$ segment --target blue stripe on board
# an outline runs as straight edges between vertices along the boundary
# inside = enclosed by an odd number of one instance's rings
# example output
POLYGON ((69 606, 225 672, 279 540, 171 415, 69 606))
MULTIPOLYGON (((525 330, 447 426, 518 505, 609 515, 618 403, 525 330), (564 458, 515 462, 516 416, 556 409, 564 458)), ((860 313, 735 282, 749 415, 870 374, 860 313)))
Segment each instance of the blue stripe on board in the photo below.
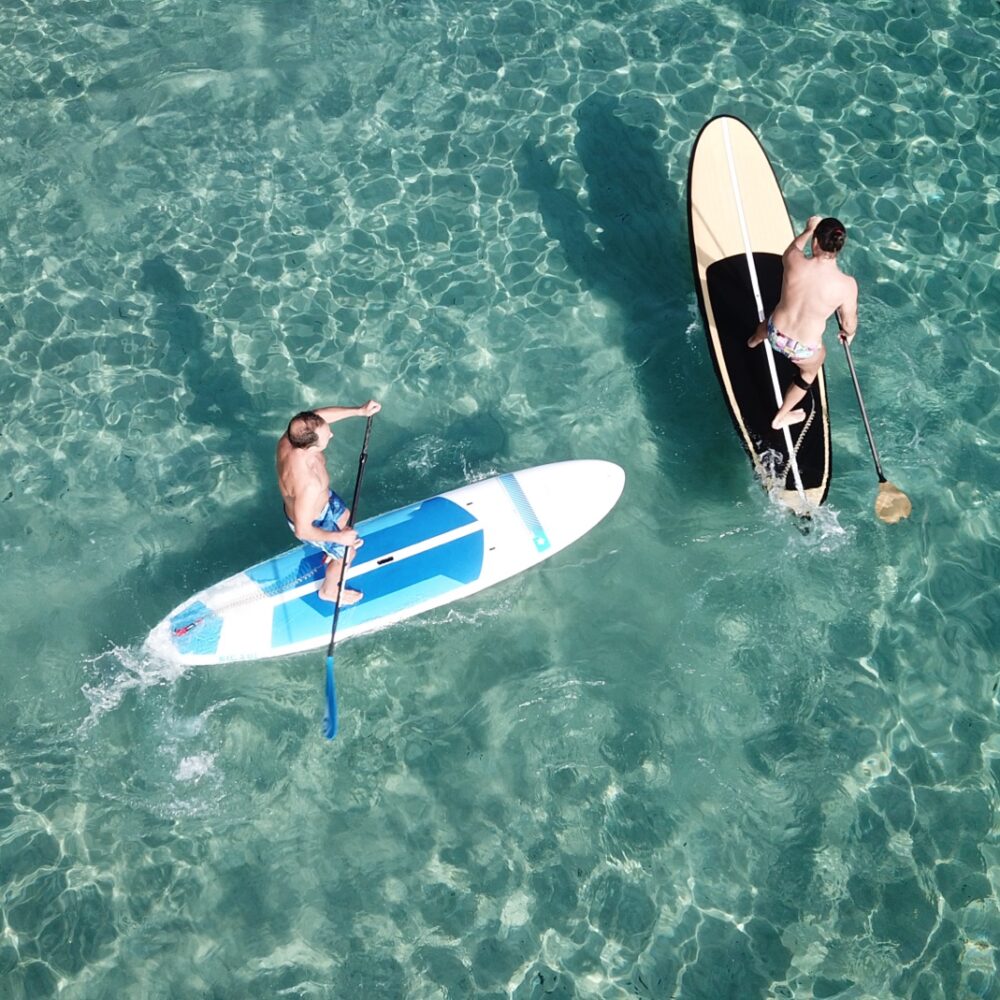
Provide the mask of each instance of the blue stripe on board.
POLYGON ((400 510, 381 515, 358 525, 359 533, 366 542, 357 557, 367 562, 405 547, 411 546, 475 522, 476 518, 465 509, 449 499, 437 496, 400 510))
MULTIPOLYGON (((340 627, 345 628, 367 623, 445 594, 477 579, 481 575, 484 552, 483 531, 479 530, 400 561, 388 564, 352 578, 349 585, 365 594, 360 603, 340 609, 340 627)), ((332 603, 320 600, 316 591, 275 607, 272 624, 272 651, 288 645, 328 636, 334 611, 332 603)))
MULTIPOLYGON (((357 557, 358 561, 368 562, 405 547, 419 543, 436 536, 474 522, 475 518, 462 507, 443 497, 434 497, 417 504, 374 517, 357 525, 357 530, 365 542, 357 557)), ((259 584, 266 595, 274 596, 322 575, 322 554, 310 546, 300 546, 246 570, 245 575, 259 584)))
POLYGON ((286 591, 323 576, 323 553, 314 547, 301 545, 296 548, 257 565, 245 571, 245 575, 260 586, 265 596, 276 596, 286 591))
POLYGON ((510 473, 499 476, 499 480, 504 487, 525 525, 532 535, 536 551, 543 552, 549 548, 551 544, 538 518, 515 476, 510 473))

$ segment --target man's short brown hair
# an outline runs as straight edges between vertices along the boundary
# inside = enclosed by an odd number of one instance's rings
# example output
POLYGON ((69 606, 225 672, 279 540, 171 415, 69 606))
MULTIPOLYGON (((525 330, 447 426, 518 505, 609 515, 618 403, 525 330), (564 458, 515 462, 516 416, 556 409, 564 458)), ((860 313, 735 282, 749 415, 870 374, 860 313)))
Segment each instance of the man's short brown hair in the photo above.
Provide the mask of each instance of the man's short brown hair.
POLYGON ((814 231, 814 237, 824 252, 837 254, 842 249, 846 240, 846 231, 844 226, 837 218, 828 217, 821 220, 814 231))
POLYGON ((294 448, 306 448, 316 444, 319 439, 315 429, 325 422, 321 416, 313 411, 302 411, 294 416, 290 421, 287 430, 287 437, 294 448))

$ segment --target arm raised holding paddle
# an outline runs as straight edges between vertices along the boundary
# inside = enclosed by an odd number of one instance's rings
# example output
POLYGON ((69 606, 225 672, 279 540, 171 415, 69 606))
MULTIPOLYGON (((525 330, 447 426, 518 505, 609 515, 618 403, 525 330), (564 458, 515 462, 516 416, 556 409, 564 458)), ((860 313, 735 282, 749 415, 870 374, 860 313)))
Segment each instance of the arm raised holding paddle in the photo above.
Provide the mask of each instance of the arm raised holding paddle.
POLYGON ((350 417, 366 417, 373 416, 381 410, 381 404, 374 400, 370 400, 361 406, 357 407, 330 406, 318 408, 313 411, 321 417, 328 425, 350 417))

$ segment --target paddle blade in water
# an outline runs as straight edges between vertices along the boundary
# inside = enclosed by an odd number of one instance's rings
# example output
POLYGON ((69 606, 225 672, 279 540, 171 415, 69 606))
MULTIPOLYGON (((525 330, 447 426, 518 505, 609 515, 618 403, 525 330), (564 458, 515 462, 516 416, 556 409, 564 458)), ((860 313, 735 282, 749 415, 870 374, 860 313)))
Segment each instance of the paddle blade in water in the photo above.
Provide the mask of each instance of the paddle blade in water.
POLYGON ((336 693, 334 674, 334 658, 331 654, 326 657, 326 682, 325 686, 326 700, 326 716, 324 722, 324 734, 327 739, 333 739, 337 735, 338 727, 338 719, 336 693))
POLYGON ((876 515, 885 523, 893 524, 909 516, 913 507, 908 497, 892 483, 885 481, 880 484, 875 504, 876 515))

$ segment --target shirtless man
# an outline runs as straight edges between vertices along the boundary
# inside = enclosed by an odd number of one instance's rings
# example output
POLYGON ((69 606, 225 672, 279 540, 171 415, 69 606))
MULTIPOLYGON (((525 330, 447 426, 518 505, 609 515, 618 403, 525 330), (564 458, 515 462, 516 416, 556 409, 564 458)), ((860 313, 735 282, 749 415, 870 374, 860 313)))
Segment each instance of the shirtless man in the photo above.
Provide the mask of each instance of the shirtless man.
MULTIPOLYGON (((353 528, 345 528, 351 513, 343 500, 331 489, 324 451, 334 435, 329 425, 351 416, 369 417, 379 412, 382 406, 373 399, 359 407, 326 407, 313 411, 303 411, 292 418, 285 433, 278 442, 276 457, 278 483, 283 498, 286 521, 297 538, 326 552, 326 574, 319 591, 320 598, 332 602, 337 600, 342 565, 345 557, 349 566, 355 550, 364 543, 353 528)), ((362 592, 345 588, 341 603, 348 606, 362 599, 362 592)))
POLYGON ((759 324, 747 345, 753 349, 768 339, 773 348, 793 362, 799 368, 771 425, 775 430, 805 420, 805 410, 795 408, 811 387, 826 357, 822 339, 826 323, 831 315, 838 314, 840 323, 839 338, 850 344, 857 331, 857 285, 854 279, 839 270, 837 257, 846 240, 845 228, 837 219, 815 216, 810 218, 804 231, 796 237, 783 254, 784 275, 780 301, 766 322, 759 324), (805 249, 811 239, 811 256, 806 256, 805 249))

